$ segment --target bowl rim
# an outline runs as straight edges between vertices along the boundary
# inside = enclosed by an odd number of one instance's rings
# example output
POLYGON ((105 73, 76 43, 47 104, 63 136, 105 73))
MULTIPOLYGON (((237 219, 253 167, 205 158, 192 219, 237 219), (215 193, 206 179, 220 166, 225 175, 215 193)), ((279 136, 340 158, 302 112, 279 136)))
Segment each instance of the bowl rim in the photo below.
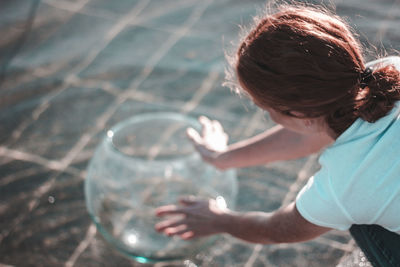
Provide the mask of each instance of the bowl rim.
POLYGON ((201 126, 197 120, 190 116, 185 114, 174 112, 150 112, 148 113, 138 114, 117 123, 108 130, 107 129, 106 136, 104 142, 111 148, 113 152, 115 152, 120 156, 127 159, 130 159, 141 162, 150 162, 153 164, 158 162, 162 163, 169 162, 184 161, 199 157, 198 152, 194 149, 192 153, 183 155, 178 155, 175 157, 164 159, 157 158, 153 159, 146 159, 132 155, 127 154, 119 149, 115 143, 113 137, 114 139, 116 133, 128 125, 137 124, 154 120, 166 119, 174 121, 183 122, 187 123, 189 127, 195 128, 196 130, 200 130, 201 126))

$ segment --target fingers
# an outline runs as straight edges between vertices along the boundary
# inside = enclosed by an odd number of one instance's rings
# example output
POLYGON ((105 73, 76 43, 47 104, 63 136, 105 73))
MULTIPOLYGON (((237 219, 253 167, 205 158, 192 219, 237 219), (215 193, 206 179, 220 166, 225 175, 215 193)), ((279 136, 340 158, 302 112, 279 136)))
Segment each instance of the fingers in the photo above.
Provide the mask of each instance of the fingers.
POLYGON ((182 219, 177 219, 173 220, 168 220, 160 222, 155 225, 155 229, 159 232, 161 232, 168 228, 173 228, 184 224, 184 220, 182 219))
POLYGON ((224 131, 222 126, 220 122, 216 120, 213 120, 212 123, 212 125, 214 132, 219 132, 223 133, 224 131))
POLYGON ((185 215, 190 211, 186 207, 194 205, 202 201, 206 201, 207 200, 203 199, 193 196, 184 196, 179 198, 179 203, 183 206, 173 205, 169 205, 163 206, 156 208, 155 212, 156 216, 162 217, 163 216, 180 214, 185 215))
POLYGON ((156 208, 155 212, 156 216, 160 217, 169 215, 184 214, 186 214, 185 213, 184 209, 181 208, 176 205, 165 205, 167 206, 163 206, 156 208))
POLYGON ((213 132, 213 127, 212 123, 210 119, 204 116, 200 116, 199 119, 199 121, 202 126, 202 136, 208 136, 212 134, 213 132))
POLYGON ((188 128, 186 131, 186 134, 189 139, 196 145, 202 144, 202 139, 200 135, 196 130, 192 128, 188 128))
POLYGON ((185 240, 187 240, 191 239, 195 237, 195 233, 192 231, 188 231, 183 234, 181 234, 181 238, 185 240))
POLYGON ((205 116, 201 116, 200 115, 199 120, 202 126, 203 131, 202 134, 204 136, 215 132, 219 132, 224 133, 223 127, 222 126, 220 122, 216 120, 211 120, 207 117, 205 116))
POLYGON ((183 225, 181 225, 174 227, 170 227, 166 229, 165 229, 164 233, 169 236, 177 235, 181 235, 187 232, 188 230, 187 225, 181 224, 183 225))
POLYGON ((168 236, 172 236, 177 235, 181 237, 183 239, 187 240, 195 237, 195 233, 193 231, 189 230, 188 226, 185 224, 175 224, 175 223, 170 225, 157 228, 157 224, 156 226, 156 230, 159 232, 162 232, 168 236))
POLYGON ((195 236, 194 232, 189 229, 185 219, 178 219, 176 220, 169 220, 160 222, 155 225, 155 230, 162 233, 166 234, 167 236, 171 236, 178 235, 183 239, 187 240, 195 237, 195 236))
POLYGON ((197 204, 196 203, 200 200, 194 196, 184 196, 179 199, 179 203, 186 206, 197 204))

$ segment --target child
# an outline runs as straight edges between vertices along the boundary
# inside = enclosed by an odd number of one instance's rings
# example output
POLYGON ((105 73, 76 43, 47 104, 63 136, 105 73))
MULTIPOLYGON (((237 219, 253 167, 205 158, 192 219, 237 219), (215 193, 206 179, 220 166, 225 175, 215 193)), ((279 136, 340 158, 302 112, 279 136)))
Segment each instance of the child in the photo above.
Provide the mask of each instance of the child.
POLYGON ((373 265, 386 266, 400 264, 400 149, 400 58, 392 57, 365 64, 360 45, 344 22, 336 16, 324 10, 301 5, 281 5, 277 12, 260 20, 243 41, 237 52, 234 67, 240 86, 256 105, 269 112, 270 116, 279 126, 247 140, 226 147, 227 137, 219 123, 202 117, 203 131, 201 135, 192 129, 187 132, 204 160, 221 169, 242 167, 302 157, 326 148, 320 158, 321 169, 312 177, 298 195, 296 201, 271 213, 255 212, 235 212, 219 206, 215 200, 203 200, 191 197, 181 199, 180 204, 159 207, 155 213, 161 217, 173 214, 186 215, 180 219, 166 219, 155 226, 157 230, 168 235, 177 235, 185 239, 220 233, 227 233, 247 241, 266 244, 285 242, 298 242, 312 239, 332 229, 349 230, 373 265))

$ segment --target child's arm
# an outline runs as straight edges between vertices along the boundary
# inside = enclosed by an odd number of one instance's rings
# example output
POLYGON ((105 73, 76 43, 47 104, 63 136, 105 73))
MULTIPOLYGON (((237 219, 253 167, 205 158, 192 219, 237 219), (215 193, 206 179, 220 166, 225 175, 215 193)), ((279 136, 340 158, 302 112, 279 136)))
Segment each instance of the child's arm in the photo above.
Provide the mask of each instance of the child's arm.
POLYGON ((295 159, 306 156, 319 151, 322 148, 333 142, 333 139, 327 135, 322 133, 318 133, 311 135, 305 135, 286 129, 279 125, 272 128, 258 135, 228 146, 221 145, 225 137, 227 142, 227 138, 225 133, 218 133, 222 128, 219 126, 215 127, 211 126, 217 122, 212 122, 203 117, 200 121, 205 129, 201 136, 192 130, 188 132, 189 138, 192 140, 203 159, 218 168, 223 169, 252 166, 264 164, 275 161, 295 159), (216 136, 217 142, 221 146, 214 150, 214 143, 208 141, 212 139, 212 135, 216 136))
POLYGON ((303 218, 297 210, 294 202, 272 213, 258 212, 234 212, 219 206, 216 200, 200 200, 192 197, 181 200, 181 205, 172 205, 160 207, 156 210, 156 214, 161 217, 172 215, 184 215, 164 220, 156 225, 156 230, 170 236, 175 235, 179 236, 184 239, 188 239, 221 233, 227 233, 235 237, 249 242, 266 244, 299 242, 312 239, 332 229, 323 227, 312 224, 303 218))

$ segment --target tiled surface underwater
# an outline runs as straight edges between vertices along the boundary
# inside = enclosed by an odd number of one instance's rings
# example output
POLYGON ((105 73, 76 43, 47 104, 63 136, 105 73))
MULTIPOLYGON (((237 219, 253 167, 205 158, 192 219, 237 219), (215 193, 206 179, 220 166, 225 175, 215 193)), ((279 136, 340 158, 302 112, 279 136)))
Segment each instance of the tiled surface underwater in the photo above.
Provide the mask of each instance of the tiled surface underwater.
MULTIPOLYGON (((240 98, 221 85, 224 80, 224 49, 230 49, 230 42, 238 40, 239 24, 248 24, 265 1, 219 0, 116 0, 44 0, 40 1, 6 0, 0 2, 0 58, 1 62, 0 93, 0 265, 11 266, 143 266, 122 256, 105 243, 90 220, 85 207, 83 188, 86 168, 95 148, 109 127, 126 118, 151 111, 174 111, 195 116, 202 114, 220 120, 233 141, 251 136, 274 124, 244 98, 240 98)), ((215 245, 203 251, 189 262, 158 263, 154 266, 335 266, 365 266, 365 259, 362 259, 347 232, 333 231, 313 241, 297 244, 266 246, 249 244, 223 235, 215 245)), ((238 170, 239 190, 237 209, 270 211, 292 200, 310 175, 318 169, 317 155, 309 158, 238 170)), ((382 46, 386 47, 389 55, 392 49, 400 50, 400 1, 336 0, 337 13, 347 19, 373 54, 383 54, 382 46)))

